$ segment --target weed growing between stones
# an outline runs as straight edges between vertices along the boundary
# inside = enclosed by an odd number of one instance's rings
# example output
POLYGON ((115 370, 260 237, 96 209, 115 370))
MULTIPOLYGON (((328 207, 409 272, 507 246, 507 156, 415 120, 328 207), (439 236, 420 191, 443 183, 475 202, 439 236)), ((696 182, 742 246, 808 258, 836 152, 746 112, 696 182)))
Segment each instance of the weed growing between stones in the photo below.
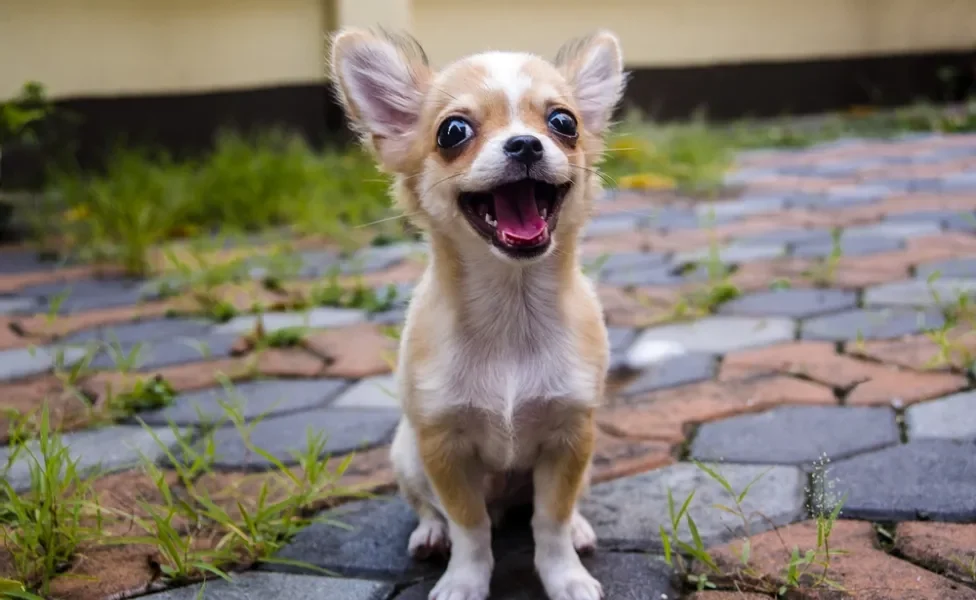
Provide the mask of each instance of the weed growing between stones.
MULTIPOLYGON (((716 504, 711 507, 734 516, 742 525, 742 533, 737 551, 738 565, 733 567, 720 561, 705 547, 689 508, 695 496, 694 491, 678 507, 669 488, 668 492, 670 531, 662 525, 659 532, 667 564, 675 569, 688 586, 698 591, 721 588, 770 594, 782 596, 792 589, 827 587, 840 590, 842 586, 828 577, 831 558, 842 552, 830 548, 830 538, 833 526, 839 516, 843 502, 833 498, 832 486, 825 478, 827 460, 826 456, 814 466, 810 493, 810 513, 817 519, 817 547, 803 551, 798 547, 789 548, 780 536, 780 540, 789 558, 778 577, 773 579, 751 563, 751 520, 755 517, 766 519, 762 514, 746 512, 743 504, 750 490, 767 472, 761 473, 738 492, 718 471, 698 461, 693 461, 698 468, 721 486, 731 500, 731 505, 716 504), (683 538, 679 531, 683 522, 690 534, 690 539, 683 538)), ((779 533, 775 525, 772 531, 779 533)))
POLYGON ((130 390, 116 395, 109 395, 107 405, 114 418, 122 418, 131 416, 141 411, 157 409, 170 405, 176 396, 176 392, 170 383, 158 374, 148 378, 140 378, 135 381, 130 390))
POLYGON ((938 352, 926 363, 925 368, 955 367, 968 373, 976 364, 976 356, 972 350, 974 346, 972 338, 976 333, 976 309, 970 296, 965 293, 958 293, 954 300, 944 299, 935 284, 941 277, 940 271, 935 271, 926 278, 930 294, 936 306, 941 310, 943 322, 940 327, 925 332, 926 336, 937 346, 938 352))
POLYGON ((26 591, 33 590, 44 596, 48 594, 52 579, 68 565, 78 547, 85 541, 97 538, 101 532, 101 521, 97 519, 92 527, 82 523, 91 494, 91 487, 78 470, 78 459, 73 459, 59 436, 51 428, 47 405, 41 408, 39 433, 34 444, 21 443, 13 446, 0 479, 0 533, 3 551, 8 555, 14 579, 0 579, 0 591, 22 598, 37 598, 26 591), (16 457, 26 456, 30 482, 27 491, 16 490, 7 477, 16 457))
POLYGON ((397 298, 398 292, 395 285, 390 284, 381 293, 365 285, 361 277, 356 279, 352 285, 343 285, 338 268, 333 268, 323 279, 312 287, 307 296, 307 304, 314 306, 361 309, 370 312, 381 312, 392 307, 397 298))
MULTIPOLYGON (((738 297, 741 293, 738 287, 730 281, 732 270, 722 259, 720 250, 717 243, 713 239, 709 245, 709 251, 707 259, 691 265, 692 270, 706 269, 707 281, 703 287, 691 291, 681 297, 672 309, 671 320, 677 320, 697 318, 709 315, 715 312, 721 305, 738 297)), ((710 216, 709 221, 714 223, 714 217, 710 216)))
POLYGON ((836 279, 836 275, 840 260, 843 256, 843 249, 841 241, 842 228, 835 228, 831 230, 831 250, 828 256, 819 261, 812 267, 801 274, 811 282, 814 287, 823 288, 830 288, 836 279))

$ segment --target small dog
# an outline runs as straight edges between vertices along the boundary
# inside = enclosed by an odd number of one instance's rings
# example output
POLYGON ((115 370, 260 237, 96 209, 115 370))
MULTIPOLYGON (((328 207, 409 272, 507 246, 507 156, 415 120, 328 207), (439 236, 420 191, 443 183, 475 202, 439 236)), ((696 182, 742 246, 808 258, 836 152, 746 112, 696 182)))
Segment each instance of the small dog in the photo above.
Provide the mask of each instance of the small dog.
POLYGON ((491 545, 493 506, 510 499, 520 479, 531 484, 536 568, 550 600, 600 600, 603 588, 584 568, 577 553, 595 548, 595 531, 576 509, 577 499, 586 487, 595 438, 594 410, 602 400, 609 352, 602 311, 592 284, 582 273, 578 255, 579 236, 601 184, 594 165, 603 150, 602 137, 625 85, 620 46, 615 35, 602 31, 564 45, 553 63, 527 53, 489 52, 466 57, 435 72, 415 40, 387 33, 348 29, 334 37, 331 61, 333 80, 349 118, 384 170, 394 175, 393 193, 401 209, 429 235, 432 260, 414 292, 402 336, 398 367, 399 395, 405 412, 392 445, 392 460, 402 493, 416 511, 420 521, 409 541, 409 552, 420 559, 438 551, 451 552, 447 570, 428 596, 432 600, 486 600, 494 562, 491 545))

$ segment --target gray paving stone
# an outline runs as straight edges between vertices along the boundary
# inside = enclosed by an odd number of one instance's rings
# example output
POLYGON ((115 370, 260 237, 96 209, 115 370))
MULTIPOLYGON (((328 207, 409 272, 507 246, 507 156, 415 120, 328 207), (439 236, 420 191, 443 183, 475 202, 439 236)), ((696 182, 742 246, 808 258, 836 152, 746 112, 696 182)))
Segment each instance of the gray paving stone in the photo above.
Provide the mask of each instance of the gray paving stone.
POLYGON ((381 375, 360 380, 342 393, 332 405, 338 408, 380 408, 399 409, 400 405, 397 396, 397 390, 396 379, 394 375, 381 375))
MULTIPOLYGON (((412 509, 400 498, 381 497, 346 504, 322 514, 323 519, 299 531, 290 543, 280 550, 276 558, 292 561, 300 561, 342 576, 404 582, 436 576, 444 565, 433 561, 412 561, 407 552, 407 541, 417 523, 417 518, 412 509)), ((315 572, 309 569, 289 564, 266 563, 260 567, 264 570, 296 573, 315 572)))
POLYGON ((948 176, 943 178, 941 187, 944 191, 953 192, 966 192, 976 190, 976 173, 968 172, 948 176))
POLYGON ((824 229, 785 229, 736 238, 734 243, 737 245, 753 245, 781 244, 794 245, 804 243, 830 243, 832 239, 831 231, 824 229))
POLYGON ((969 391, 952 395, 939 399, 913 405, 906 410, 905 416, 909 440, 934 438, 964 440, 976 440, 976 392, 969 391))
POLYGON ((224 334, 210 334, 199 337, 131 343, 119 345, 110 342, 108 347, 103 349, 91 362, 90 367, 96 369, 113 369, 124 365, 131 369, 152 369, 231 356, 234 345, 239 335, 226 333, 224 334))
POLYGON ((846 495, 841 517, 877 521, 935 520, 939 521, 970 522, 976 519, 976 445, 970 442, 958 442, 943 440, 919 440, 835 462, 826 472, 826 505, 833 506, 846 495))
POLYGON ((635 231, 640 225, 642 221, 641 217, 628 213, 620 213, 616 214, 611 214, 595 217, 587 224, 583 232, 584 237, 588 239, 591 238, 602 237, 635 231))
MULTIPOLYGON (((680 598, 680 594, 673 586, 673 574, 661 557, 640 554, 599 552, 582 558, 583 564, 602 585, 605 598, 624 600, 663 600, 680 598)), ((509 551, 495 556, 496 564, 491 583, 491 600, 546 600, 547 596, 534 570, 532 551, 526 548, 515 552, 509 551)), ((437 580, 432 579, 408 588, 396 596, 394 600, 426 600, 437 580)))
MULTIPOLYGON (((304 451, 308 446, 309 433, 324 438, 323 456, 338 455, 379 445, 390 438, 400 416, 399 410, 383 409, 352 409, 324 408, 265 418, 250 428, 250 440, 256 445, 287 464, 297 464, 294 453, 304 451)), ((219 468, 262 469, 271 467, 271 462, 248 449, 235 427, 218 429, 214 434, 217 458, 214 465, 219 468)))
POLYGON ((696 205, 695 212, 699 218, 706 219, 713 215, 717 218, 740 218, 752 215, 782 210, 785 206, 785 198, 778 196, 757 196, 717 202, 707 202, 696 205))
MULTIPOLYGON (((177 433, 168 427, 149 430, 140 426, 111 426, 63 434, 61 439, 71 459, 77 462, 77 469, 82 473, 115 471, 141 464, 144 456, 147 460, 157 461, 165 455, 164 447, 170 450, 178 440, 177 433), (152 436, 159 438, 159 444, 152 436)), ((30 470, 37 460, 42 460, 37 442, 32 440, 16 457, 4 477, 17 489, 24 489, 30 486, 30 470)), ((7 463, 12 451, 10 447, 0 448, 0 469, 7 463)))
POLYGON ((917 267, 915 274, 916 278, 921 279, 927 279, 937 273, 939 278, 960 278, 964 279, 969 278, 976 279, 976 257, 962 257, 952 259, 927 263, 917 267))
POLYGON ((23 313, 32 313, 40 310, 40 305, 36 298, 30 297, 12 297, 0 296, 0 315, 5 315, 23 313))
POLYGON ((845 188, 829 190, 826 195, 826 205, 833 206, 844 206, 868 204, 880 201, 896 193, 890 186, 874 184, 863 184, 845 188))
POLYGON ((885 407, 797 406, 786 406, 755 414, 744 415, 702 425, 694 438, 691 448, 691 457, 703 461, 742 463, 802 465, 811 464, 824 456, 833 460, 899 443, 899 432, 893 411, 885 407))
POLYGON ((209 600, 263 600, 273 598, 277 600, 308 600, 313 597, 328 600, 387 600, 394 590, 393 584, 371 581, 279 573, 259 572, 247 572, 232 574, 232 581, 214 579, 205 583, 169 590, 145 597, 155 600, 195 600, 202 598, 209 600))
POLYGON ((842 235, 842 243, 846 241, 856 244, 855 240, 864 237, 870 238, 877 237, 899 239, 906 239, 931 235, 937 235, 943 229, 940 223, 923 221, 919 222, 906 222, 885 222, 862 226, 845 228, 842 235))
MULTIPOLYGON (((905 244, 900 240, 881 236, 846 237, 842 236, 839 243, 841 256, 862 256, 893 251, 901 249, 905 244)), ((802 242, 795 245, 792 252, 794 256, 805 258, 829 257, 833 252, 834 248, 833 239, 828 241, 802 242)))
POLYGON ((694 352, 721 354, 735 350, 773 344, 794 339, 795 324, 792 320, 778 317, 760 318, 729 316, 710 316, 696 321, 671 324, 647 329, 640 334, 628 353, 628 361, 632 368, 639 369, 649 366, 665 357, 694 352))
POLYGON ((690 273, 679 273, 680 269, 674 265, 667 264, 649 266, 645 268, 633 268, 608 272, 602 276, 603 281, 609 284, 617 286, 643 286, 666 285, 676 285, 681 283, 707 280, 707 274, 700 271, 694 271, 690 273))
POLYGON ((64 347, 49 346, 45 347, 23 348, 0 350, 0 381, 16 379, 49 371, 60 361, 63 366, 72 366, 81 360, 86 354, 85 349, 74 347, 64 347))
POLYGON ((354 255, 340 263, 340 271, 345 274, 366 273, 380 271, 397 265, 413 255, 427 252, 427 245, 422 243, 401 242, 384 246, 372 246, 358 250, 354 255))
POLYGON ((614 351, 626 351, 637 337, 638 332, 634 329, 622 327, 608 327, 607 329, 610 348, 614 351))
POLYGON ((961 296, 972 298, 976 297, 976 279, 964 279, 941 277, 930 282, 923 279, 914 279, 883 284, 865 289, 863 301, 865 306, 900 307, 931 307, 944 306, 956 304, 961 296))
POLYGON ((888 215, 884 217, 883 223, 934 223, 943 228, 966 230, 970 230, 976 222, 976 215, 971 211, 945 210, 935 210, 931 211, 921 211, 888 215))
POLYGON ((366 321, 366 313, 360 310, 323 307, 318 307, 305 312, 268 312, 261 315, 248 315, 236 317, 225 323, 214 327, 215 333, 230 333, 245 334, 253 331, 259 319, 263 321, 263 326, 266 333, 293 328, 321 328, 340 327, 366 321))
POLYGON ((314 278, 321 277, 329 273, 331 270, 339 268, 339 260, 337 255, 334 251, 326 250, 312 250, 301 252, 298 257, 300 264, 298 276, 302 278, 314 278))
POLYGON ((49 305, 58 300, 58 314, 66 314, 104 308, 111 308, 138 304, 143 298, 143 281, 130 279, 91 279, 66 282, 47 283, 23 288, 18 292, 22 296, 36 297, 43 300, 49 305))
POLYGON ((182 425, 213 424, 227 419, 227 413, 221 404, 229 404, 237 408, 245 419, 250 421, 256 418, 324 406, 349 384, 340 379, 315 379, 311 380, 265 380, 237 383, 229 392, 222 387, 180 393, 170 406, 158 410, 140 413, 138 417, 151 425, 165 425, 171 423, 182 425))
POLYGON ((852 308, 857 305, 856 293, 844 290, 822 289, 796 289, 792 288, 759 292, 739 297, 722 305, 719 309, 720 314, 747 316, 753 317, 774 316, 801 319, 852 308))
POLYGON ((650 365, 633 381, 626 386, 620 393, 625 396, 630 396, 711 379, 715 375, 717 367, 717 360, 712 354, 687 353, 667 358, 650 365))
POLYGON ((766 169, 760 168, 742 168, 730 171, 724 175, 723 181, 726 186, 733 186, 747 185, 753 182, 776 176, 779 173, 774 169, 770 168, 766 169))
POLYGON ((637 271, 649 268, 663 266, 667 260, 668 255, 663 253, 635 252, 630 252, 626 253, 615 253, 604 256, 589 262, 589 264, 598 263, 600 273, 608 273, 618 271, 637 271))
POLYGON ((817 317, 804 321, 801 326, 801 338, 813 340, 845 341, 861 339, 890 339, 931 330, 942 326, 944 319, 938 311, 917 311, 902 309, 875 309, 856 309, 817 317))
MULTIPOLYGON (((590 521, 596 531, 601 546, 618 550, 656 550, 660 548, 659 527, 670 529, 667 495, 669 488, 676 503, 680 505, 691 493, 695 492, 689 511, 704 542, 708 545, 724 542, 736 536, 743 526, 740 518, 714 508, 715 503, 726 505, 733 500, 719 483, 693 464, 680 463, 668 467, 596 485, 581 504, 581 511, 590 521)), ((803 518, 806 478, 799 468, 785 466, 717 465, 708 465, 722 475, 737 494, 758 478, 743 501, 743 508, 750 517, 750 532, 756 533, 770 528, 773 524, 781 526, 803 518)), ((685 522, 678 534, 684 540, 691 539, 685 522)))
POLYGON ((84 330, 62 338, 58 341, 63 344, 82 344, 94 341, 125 344, 201 336, 208 334, 212 327, 212 323, 203 319, 173 318, 161 318, 120 324, 84 330))
POLYGON ((400 308, 395 308, 390 310, 369 314, 369 321, 384 325, 399 325, 405 322, 407 313, 406 309, 400 308))
POLYGON ((4 275, 13 274, 19 274, 37 271, 49 271, 57 268, 63 264, 59 261, 42 260, 36 251, 30 250, 6 250, 3 255, 3 259, 0 263, 0 274, 4 275))
MULTIPOLYGON (((718 259, 723 263, 740 263, 780 257, 786 255, 786 246, 782 244, 733 244, 717 249, 718 259)), ((683 264, 707 262, 712 260, 712 251, 706 247, 698 250, 676 253, 672 261, 677 264, 683 264)))

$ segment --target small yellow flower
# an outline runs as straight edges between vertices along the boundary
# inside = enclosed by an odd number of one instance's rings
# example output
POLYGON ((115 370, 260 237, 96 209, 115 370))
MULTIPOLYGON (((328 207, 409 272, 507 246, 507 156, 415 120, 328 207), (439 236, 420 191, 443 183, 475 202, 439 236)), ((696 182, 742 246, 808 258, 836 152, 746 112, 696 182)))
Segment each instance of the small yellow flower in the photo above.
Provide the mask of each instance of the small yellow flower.
POLYGON ((80 205, 66 211, 63 216, 67 222, 76 222, 88 217, 90 214, 90 208, 86 205, 80 205))
POLYGON ((664 175, 653 173, 641 173, 618 178, 618 184, 621 189, 652 190, 669 190, 676 188, 676 181, 672 178, 664 175))

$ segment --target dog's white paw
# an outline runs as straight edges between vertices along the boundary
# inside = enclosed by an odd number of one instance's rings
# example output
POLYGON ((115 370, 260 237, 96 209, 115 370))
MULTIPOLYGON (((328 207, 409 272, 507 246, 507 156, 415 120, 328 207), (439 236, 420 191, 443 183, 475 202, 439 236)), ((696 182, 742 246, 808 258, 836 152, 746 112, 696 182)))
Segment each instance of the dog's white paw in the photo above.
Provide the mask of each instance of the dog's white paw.
POLYGON ((587 570, 581 564, 571 565, 562 565, 558 564, 546 569, 545 574, 540 569, 540 576, 550 600, 601 600, 603 596, 603 590, 601 584, 589 574, 587 570))
POLYGON ((573 545, 576 551, 581 554, 591 553, 596 549, 597 537, 591 525, 579 512, 573 514, 570 525, 570 533, 573 545))
POLYGON ((481 565, 474 563, 470 563, 462 565, 449 565, 447 570, 429 594, 429 600, 487 600, 489 592, 491 565, 481 565))
POLYGON ((439 519, 422 519, 409 538, 408 547, 409 554, 416 559, 422 560, 438 554, 447 556, 451 547, 447 524, 439 519))

